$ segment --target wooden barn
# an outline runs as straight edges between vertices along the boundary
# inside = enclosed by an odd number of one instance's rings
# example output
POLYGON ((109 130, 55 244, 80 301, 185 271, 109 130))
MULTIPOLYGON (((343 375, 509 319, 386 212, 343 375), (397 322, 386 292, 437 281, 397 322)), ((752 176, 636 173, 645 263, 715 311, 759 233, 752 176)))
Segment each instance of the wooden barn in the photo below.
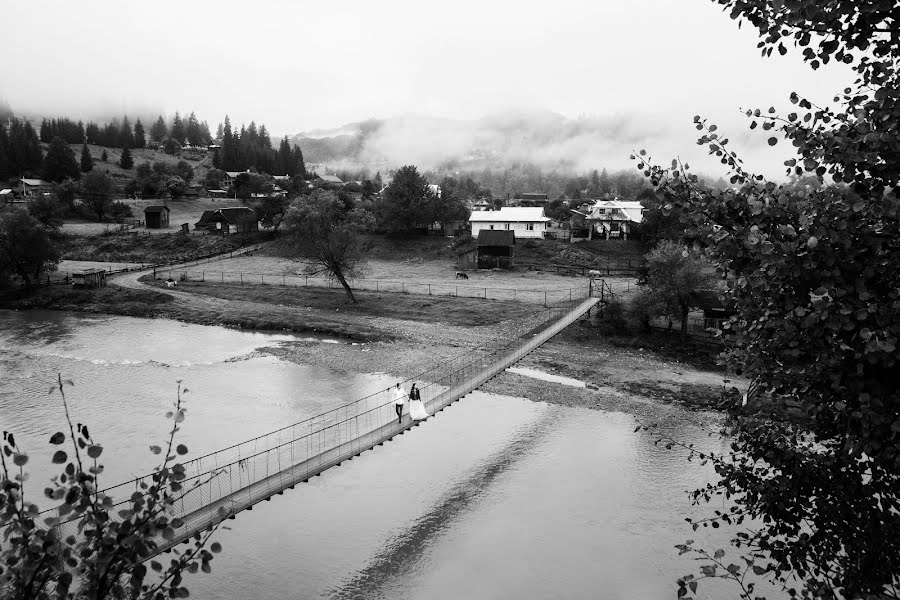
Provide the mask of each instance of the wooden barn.
POLYGON ((195 229, 202 229, 224 235, 256 232, 260 227, 254 211, 248 207, 223 208, 215 211, 204 211, 200 219, 195 225, 195 229))
POLYGON ((91 269, 72 273, 72 284, 74 288, 94 289, 106 286, 106 272, 101 269, 91 269))
POLYGON ((482 230, 478 232, 477 245, 477 258, 478 268, 510 268, 514 267, 515 232, 511 230, 482 230))
POLYGON ((146 228, 160 229, 169 227, 169 215, 170 209, 166 206, 149 206, 144 209, 146 228))

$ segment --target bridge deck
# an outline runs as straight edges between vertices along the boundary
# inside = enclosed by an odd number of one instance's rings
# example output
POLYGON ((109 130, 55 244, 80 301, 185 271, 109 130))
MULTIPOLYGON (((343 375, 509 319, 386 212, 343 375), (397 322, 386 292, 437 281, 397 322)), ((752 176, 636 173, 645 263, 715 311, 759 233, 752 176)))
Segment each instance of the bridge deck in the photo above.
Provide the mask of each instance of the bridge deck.
MULTIPOLYGON (((178 502, 177 508, 183 523, 172 540, 159 540, 158 552, 162 552, 251 506, 379 445, 419 423, 405 415, 399 423, 387 390, 380 393, 261 437, 194 460, 187 464, 189 476, 184 488, 189 489, 178 502)), ((443 364, 421 388, 422 399, 432 418, 445 407, 470 393, 511 366, 572 323, 598 303, 600 298, 588 298, 568 310, 558 319, 525 341, 520 340, 489 355, 476 356, 474 352, 443 364)), ((75 522, 62 524, 64 529, 74 528, 75 522)), ((138 482, 132 482, 118 487, 127 488, 138 482)))

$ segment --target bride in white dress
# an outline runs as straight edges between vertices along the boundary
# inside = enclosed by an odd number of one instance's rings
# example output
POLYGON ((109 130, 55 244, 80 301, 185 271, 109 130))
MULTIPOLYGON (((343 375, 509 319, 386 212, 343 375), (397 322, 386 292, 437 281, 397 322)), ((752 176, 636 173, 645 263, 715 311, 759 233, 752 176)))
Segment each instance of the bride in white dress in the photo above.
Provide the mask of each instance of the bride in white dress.
POLYGON ((410 406, 409 413, 411 418, 415 420, 424 420, 430 416, 425 407, 421 399, 419 391, 415 383, 413 384, 409 394, 410 399, 409 406, 410 406))

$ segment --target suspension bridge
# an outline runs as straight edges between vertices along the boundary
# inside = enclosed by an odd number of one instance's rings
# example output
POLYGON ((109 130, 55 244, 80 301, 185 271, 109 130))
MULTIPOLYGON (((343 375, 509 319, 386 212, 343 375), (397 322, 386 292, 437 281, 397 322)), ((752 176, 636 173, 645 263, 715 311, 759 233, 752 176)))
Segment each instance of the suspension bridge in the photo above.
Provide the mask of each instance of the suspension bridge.
MULTIPOLYGON (((181 482, 183 491, 175 506, 180 525, 169 539, 157 539, 157 555, 237 514, 321 473, 380 445, 420 423, 405 416, 398 422, 389 388, 305 420, 183 463, 186 479, 181 482)), ((417 376, 423 401, 432 419, 445 408, 483 385, 557 334, 601 302, 601 297, 590 297, 560 303, 545 310, 544 317, 531 334, 510 340, 496 340, 491 344, 465 353, 417 376)), ((119 510, 129 507, 133 493, 142 493, 141 482, 151 485, 152 474, 103 490, 117 503, 110 514, 115 519, 119 510)), ((59 524, 61 536, 79 535, 75 520, 59 524)))

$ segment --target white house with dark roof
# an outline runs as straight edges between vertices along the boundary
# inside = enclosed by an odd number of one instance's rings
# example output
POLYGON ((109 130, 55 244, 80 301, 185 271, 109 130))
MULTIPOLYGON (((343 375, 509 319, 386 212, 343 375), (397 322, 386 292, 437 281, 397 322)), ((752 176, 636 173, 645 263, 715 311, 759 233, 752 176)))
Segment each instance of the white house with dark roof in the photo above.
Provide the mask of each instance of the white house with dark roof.
POLYGON ((504 207, 499 210, 479 211, 473 211, 469 219, 472 236, 477 238, 480 231, 485 230, 506 230, 515 232, 515 238, 543 238, 551 219, 545 216, 543 207, 504 207))

